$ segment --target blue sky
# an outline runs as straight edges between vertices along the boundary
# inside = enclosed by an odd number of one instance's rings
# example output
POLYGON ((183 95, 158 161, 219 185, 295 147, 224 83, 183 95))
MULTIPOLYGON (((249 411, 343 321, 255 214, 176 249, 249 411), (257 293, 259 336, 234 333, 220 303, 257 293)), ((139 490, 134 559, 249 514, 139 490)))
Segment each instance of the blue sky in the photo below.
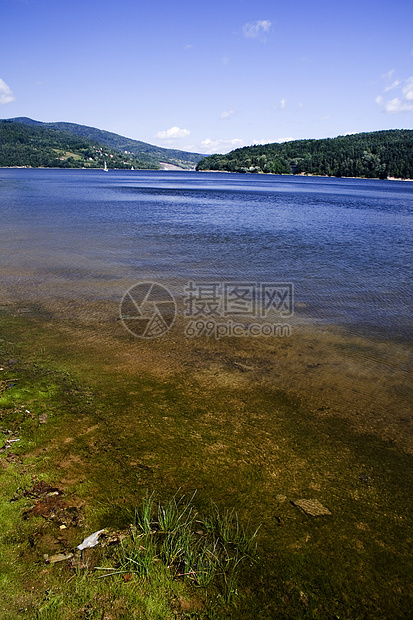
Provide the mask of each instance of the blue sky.
POLYGON ((157 145, 204 153, 225 152, 244 145, 308 138, 332 137, 349 133, 394 128, 413 129, 413 3, 407 0, 346 1, 339 3, 324 0, 284 2, 261 0, 154 1, 142 0, 0 0, 0 118, 26 116, 43 121, 67 121, 93 126, 157 145))

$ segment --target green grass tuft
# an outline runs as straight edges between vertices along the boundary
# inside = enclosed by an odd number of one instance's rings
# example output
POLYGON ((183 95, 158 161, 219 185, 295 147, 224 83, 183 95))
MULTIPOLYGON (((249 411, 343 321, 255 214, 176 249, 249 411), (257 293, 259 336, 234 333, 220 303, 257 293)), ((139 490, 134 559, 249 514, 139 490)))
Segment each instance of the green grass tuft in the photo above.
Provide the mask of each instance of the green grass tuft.
POLYGON ((157 520, 153 520, 154 504, 153 494, 146 494, 140 509, 135 512, 135 523, 127 540, 123 541, 118 554, 119 561, 114 573, 135 573, 141 577, 149 577, 160 561, 169 569, 171 576, 182 578, 204 588, 215 582, 226 603, 230 601, 236 589, 241 567, 254 558, 256 549, 255 540, 258 530, 249 535, 244 527, 240 525, 238 515, 233 511, 225 510, 222 514, 214 504, 212 511, 204 516, 198 514, 193 503, 195 492, 188 501, 184 496, 179 498, 177 493, 163 504, 158 502, 157 513, 157 520))

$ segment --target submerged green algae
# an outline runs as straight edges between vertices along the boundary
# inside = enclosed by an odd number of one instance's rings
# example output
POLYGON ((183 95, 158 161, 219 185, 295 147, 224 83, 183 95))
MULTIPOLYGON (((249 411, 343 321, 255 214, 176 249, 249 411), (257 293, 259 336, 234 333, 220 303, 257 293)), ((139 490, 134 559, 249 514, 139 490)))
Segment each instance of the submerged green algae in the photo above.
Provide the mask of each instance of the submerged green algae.
MULTIPOLYGON (((413 604, 409 587, 409 547, 413 532, 409 513, 412 507, 412 457, 392 442, 358 430, 355 421, 337 414, 329 393, 324 404, 314 401, 314 391, 307 400, 298 390, 282 389, 267 361, 292 355, 285 343, 271 353, 264 348, 262 356, 234 342, 231 347, 202 342, 195 346, 170 340, 148 347, 124 336, 78 324, 54 325, 54 332, 44 319, 3 315, 1 358, 7 377, 18 379, 14 386, 2 392, 2 428, 22 440, 12 449, 21 463, 8 463, 8 468, 23 467, 25 477, 37 475, 64 489, 65 494, 79 507, 89 532, 102 528, 128 528, 131 510, 140 504, 148 488, 165 500, 179 489, 191 495, 196 488, 196 505, 201 512, 213 502, 222 509, 234 509, 242 522, 261 525, 257 538, 260 561, 242 577, 238 595, 230 608, 214 609, 214 617, 307 618, 399 617, 410 612, 413 604), (326 517, 310 517, 291 503, 300 498, 318 498, 333 514, 326 517), (47 422, 39 422, 42 414, 47 414, 47 422), (9 358, 20 361, 8 365, 9 358)), ((19 538, 24 549, 21 588, 38 608, 42 597, 35 587, 35 594, 27 595, 28 583, 40 579, 42 557, 29 543, 29 532, 19 538)), ((55 567, 41 579, 64 590, 64 569, 55 567)), ((82 535, 70 526, 66 545, 73 547, 82 535)), ((211 612, 213 606, 191 611, 194 617, 211 612)), ((13 483, 9 481, 3 496, 8 502, 13 483)), ((302 374, 314 371, 304 362, 302 374)), ((17 589, 12 596, 17 601, 22 594, 17 589)))

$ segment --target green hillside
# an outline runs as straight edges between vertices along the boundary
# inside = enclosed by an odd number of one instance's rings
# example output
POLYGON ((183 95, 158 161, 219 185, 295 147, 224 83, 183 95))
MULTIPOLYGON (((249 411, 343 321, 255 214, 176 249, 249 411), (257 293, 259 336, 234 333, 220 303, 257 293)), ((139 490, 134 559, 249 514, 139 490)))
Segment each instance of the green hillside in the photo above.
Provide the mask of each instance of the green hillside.
POLYGON ((16 122, 2 120, 0 124, 0 167, 7 167, 14 166, 27 167, 92 168, 103 168, 105 160, 110 168, 155 168, 160 167, 143 159, 126 155, 86 138, 82 138, 71 133, 33 124, 29 125, 16 122))
POLYGON ((127 151, 140 158, 146 158, 153 163, 163 162, 173 164, 184 168, 193 167, 201 160, 204 155, 172 149, 167 149, 151 145, 147 143, 135 140, 110 132, 78 124, 63 122, 58 122, 54 123, 48 123, 46 126, 67 131, 79 136, 91 139, 115 149, 123 152, 127 151))
POLYGON ((368 133, 362 133, 326 139, 312 140, 302 140, 246 147, 235 150, 225 155, 212 155, 201 160, 197 166, 197 170, 217 170, 233 172, 257 172, 283 174, 306 174, 345 177, 383 178, 391 177, 402 178, 413 178, 413 130, 386 130, 368 133))
POLYGON ((0 166, 63 167, 74 167, 101 168, 106 160, 109 168, 132 168, 159 169, 162 163, 172 164, 185 169, 193 168, 203 155, 170 149, 164 149, 91 127, 69 123, 44 123, 25 117, 0 120, 0 166))

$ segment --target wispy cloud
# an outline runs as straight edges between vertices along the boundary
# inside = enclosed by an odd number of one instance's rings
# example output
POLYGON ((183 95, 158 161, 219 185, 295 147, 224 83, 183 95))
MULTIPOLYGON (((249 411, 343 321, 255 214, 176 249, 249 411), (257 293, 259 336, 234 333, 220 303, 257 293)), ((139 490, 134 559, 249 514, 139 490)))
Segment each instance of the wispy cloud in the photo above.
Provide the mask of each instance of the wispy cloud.
POLYGON ((12 91, 8 85, 0 78, 0 103, 1 105, 9 103, 15 100, 15 98, 12 91))
POLYGON ((272 143, 276 142, 275 141, 274 139, 260 138, 259 139, 255 139, 252 141, 252 145, 264 145, 272 143))
POLYGON ((201 142, 202 152, 206 154, 225 153, 245 145, 244 141, 240 139, 234 139, 228 140, 218 139, 212 140, 214 139, 207 138, 201 142))
POLYGON ((190 131, 186 129, 182 129, 176 126, 175 126, 167 130, 158 131, 154 137, 163 140, 179 139, 187 137, 190 135, 190 131))
POLYGON ((400 85, 400 81, 397 79, 393 80, 393 76, 395 72, 394 68, 386 73, 382 74, 382 78, 386 83, 386 85, 383 92, 386 93, 400 85))
POLYGON ((400 81, 396 79, 396 80, 392 82, 392 83, 385 87, 384 92, 385 93, 386 93, 400 85, 400 81))
POLYGON ((395 70, 393 69, 381 75, 382 78, 388 81, 391 80, 394 74, 395 70))
POLYGON ((276 139, 272 138, 272 139, 267 138, 255 139, 253 142, 254 145, 263 145, 277 143, 282 143, 294 140, 295 138, 291 136, 286 136, 288 137, 280 137, 276 139))
POLYGON ((260 20, 253 22, 249 22, 243 25, 242 29, 244 37, 247 38, 254 39, 258 38, 262 39, 264 34, 270 31, 272 25, 271 21, 267 20, 260 20))
MULTIPOLYGON (((405 112, 413 112, 413 75, 402 82, 396 80, 389 84, 385 87, 382 94, 376 97, 376 103, 382 108, 385 113, 390 113, 395 114, 405 112), (388 100, 383 96, 391 90, 399 87, 402 86, 398 97, 388 100)), ((383 76, 385 79, 390 80, 393 74, 393 70, 383 76)))
POLYGON ((274 109, 277 110, 282 110, 286 108, 286 101, 283 97, 278 105, 274 106, 274 109))
POLYGON ((228 119, 235 114, 235 111, 231 108, 227 110, 222 112, 220 115, 220 119, 222 120, 226 120, 228 119))
POLYGON ((274 144, 276 141, 279 145, 280 144, 284 142, 291 142, 291 140, 295 140, 296 139, 292 136, 284 136, 286 137, 276 138, 259 138, 255 140, 253 140, 252 144, 274 144))

